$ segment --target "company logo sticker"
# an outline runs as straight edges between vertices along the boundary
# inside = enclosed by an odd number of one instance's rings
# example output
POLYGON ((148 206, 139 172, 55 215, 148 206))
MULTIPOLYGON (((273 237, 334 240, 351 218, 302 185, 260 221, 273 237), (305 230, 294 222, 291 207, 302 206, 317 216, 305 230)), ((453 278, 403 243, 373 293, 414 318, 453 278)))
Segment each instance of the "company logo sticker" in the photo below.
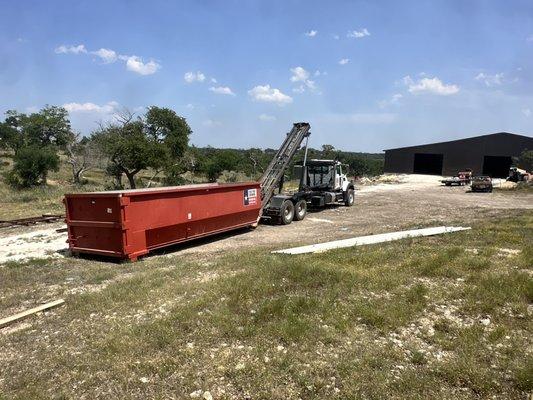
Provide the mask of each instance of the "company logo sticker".
POLYGON ((257 189, 253 188, 255 189, 245 189, 244 192, 244 205, 256 205, 257 203, 257 189))

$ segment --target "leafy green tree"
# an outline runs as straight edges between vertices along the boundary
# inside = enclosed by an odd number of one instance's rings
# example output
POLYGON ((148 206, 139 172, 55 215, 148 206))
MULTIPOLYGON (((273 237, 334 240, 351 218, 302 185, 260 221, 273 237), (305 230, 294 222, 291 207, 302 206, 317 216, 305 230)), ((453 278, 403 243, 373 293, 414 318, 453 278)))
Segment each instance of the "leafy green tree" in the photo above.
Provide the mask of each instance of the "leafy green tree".
POLYGON ((6 147, 11 148, 15 153, 20 149, 26 146, 32 145, 45 146, 55 146, 59 148, 63 148, 74 139, 74 135, 72 131, 67 111, 61 107, 47 105, 37 113, 25 114, 12 110, 6 111, 6 118, 4 123, 8 128, 0 129, 2 136, 2 142, 4 142, 6 147))
POLYGON ((13 169, 6 174, 6 178, 10 185, 17 187, 28 187, 40 184, 46 184, 48 171, 58 171, 59 167, 59 158, 54 148, 50 146, 42 147, 35 144, 31 144, 20 149, 15 155, 13 159, 14 162, 13 169))
POLYGON ((125 174, 131 188, 136 188, 135 176, 141 171, 150 168, 158 171, 167 169, 172 173, 187 148, 189 136, 192 132, 185 119, 179 116, 171 109, 155 107, 149 107, 146 114, 136 119, 130 114, 123 115, 120 121, 101 128, 90 137, 108 158, 113 166, 113 172, 120 171, 125 174))
POLYGON ((57 170, 59 164, 58 149, 66 147, 74 138, 66 110, 61 107, 47 105, 38 112, 29 114, 20 113, 14 110, 7 111, 5 121, 0 124, 0 147, 13 151, 14 155, 14 166, 12 171, 8 173, 8 181, 14 186, 30 186, 40 184, 45 184, 49 170, 57 170))
POLYGON ((0 149, 5 150, 14 149, 19 148, 21 144, 18 143, 21 137, 17 129, 7 123, 3 122, 0 125, 0 149))
POLYGON ((204 168, 204 172, 206 173, 207 177, 210 182, 215 182, 220 175, 224 170, 229 171, 234 171, 238 169, 239 163, 239 158, 237 154, 233 151, 224 149, 217 152, 207 159, 204 168))
POLYGON ((529 172, 533 171, 533 150, 529 150, 525 149, 518 158, 516 163, 518 167, 525 170, 529 172))

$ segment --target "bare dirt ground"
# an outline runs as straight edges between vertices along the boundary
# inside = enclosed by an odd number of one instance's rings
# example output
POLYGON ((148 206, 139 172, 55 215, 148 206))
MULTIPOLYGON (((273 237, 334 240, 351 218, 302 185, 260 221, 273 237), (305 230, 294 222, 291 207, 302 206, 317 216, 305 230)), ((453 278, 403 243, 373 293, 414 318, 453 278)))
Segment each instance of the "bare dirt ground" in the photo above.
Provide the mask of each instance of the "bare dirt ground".
MULTIPOLYGON (((318 210, 311 210, 304 221, 285 226, 278 226, 263 224, 253 230, 241 230, 186 244, 174 246, 155 253, 148 257, 160 257, 166 254, 178 252, 184 255, 203 256, 207 257, 232 250, 260 247, 281 248, 347 238, 357 236, 389 232, 409 228, 457 224, 465 226, 477 220, 504 215, 518 209, 533 209, 533 198, 531 194, 515 192, 471 193, 468 188, 460 186, 448 187, 440 185, 441 177, 418 175, 399 175, 386 178, 377 183, 357 186, 356 193, 356 204, 352 207, 336 206, 318 210)), ((55 232, 62 224, 0 230, 0 263, 30 258, 60 257, 66 249, 66 233, 55 232)))

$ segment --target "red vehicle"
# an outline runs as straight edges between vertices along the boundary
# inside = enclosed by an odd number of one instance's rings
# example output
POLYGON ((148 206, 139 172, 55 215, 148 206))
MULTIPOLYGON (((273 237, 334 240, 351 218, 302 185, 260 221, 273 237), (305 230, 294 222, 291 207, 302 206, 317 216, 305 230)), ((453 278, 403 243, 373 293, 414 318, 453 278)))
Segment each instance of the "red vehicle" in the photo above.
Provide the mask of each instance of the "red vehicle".
POLYGON ((467 171, 462 171, 457 174, 457 176, 445 179, 441 181, 444 185, 448 186, 457 185, 461 186, 463 185, 467 185, 471 183, 472 175, 472 171, 470 170, 465 170, 467 171))

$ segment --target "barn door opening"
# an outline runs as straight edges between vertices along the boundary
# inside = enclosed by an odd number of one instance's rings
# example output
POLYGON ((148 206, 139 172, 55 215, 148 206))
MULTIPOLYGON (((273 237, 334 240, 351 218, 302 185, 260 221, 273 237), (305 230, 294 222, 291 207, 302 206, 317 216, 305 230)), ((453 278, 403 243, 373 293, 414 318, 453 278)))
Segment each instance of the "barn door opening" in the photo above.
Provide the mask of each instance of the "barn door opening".
POLYGON ((500 178, 504 178, 508 177, 510 168, 512 163, 512 158, 507 156, 484 156, 483 167, 483 174, 491 177, 500 178))
POLYGON ((443 154, 416 153, 415 152, 414 159, 413 173, 418 174, 438 175, 442 175, 443 161, 443 154))

